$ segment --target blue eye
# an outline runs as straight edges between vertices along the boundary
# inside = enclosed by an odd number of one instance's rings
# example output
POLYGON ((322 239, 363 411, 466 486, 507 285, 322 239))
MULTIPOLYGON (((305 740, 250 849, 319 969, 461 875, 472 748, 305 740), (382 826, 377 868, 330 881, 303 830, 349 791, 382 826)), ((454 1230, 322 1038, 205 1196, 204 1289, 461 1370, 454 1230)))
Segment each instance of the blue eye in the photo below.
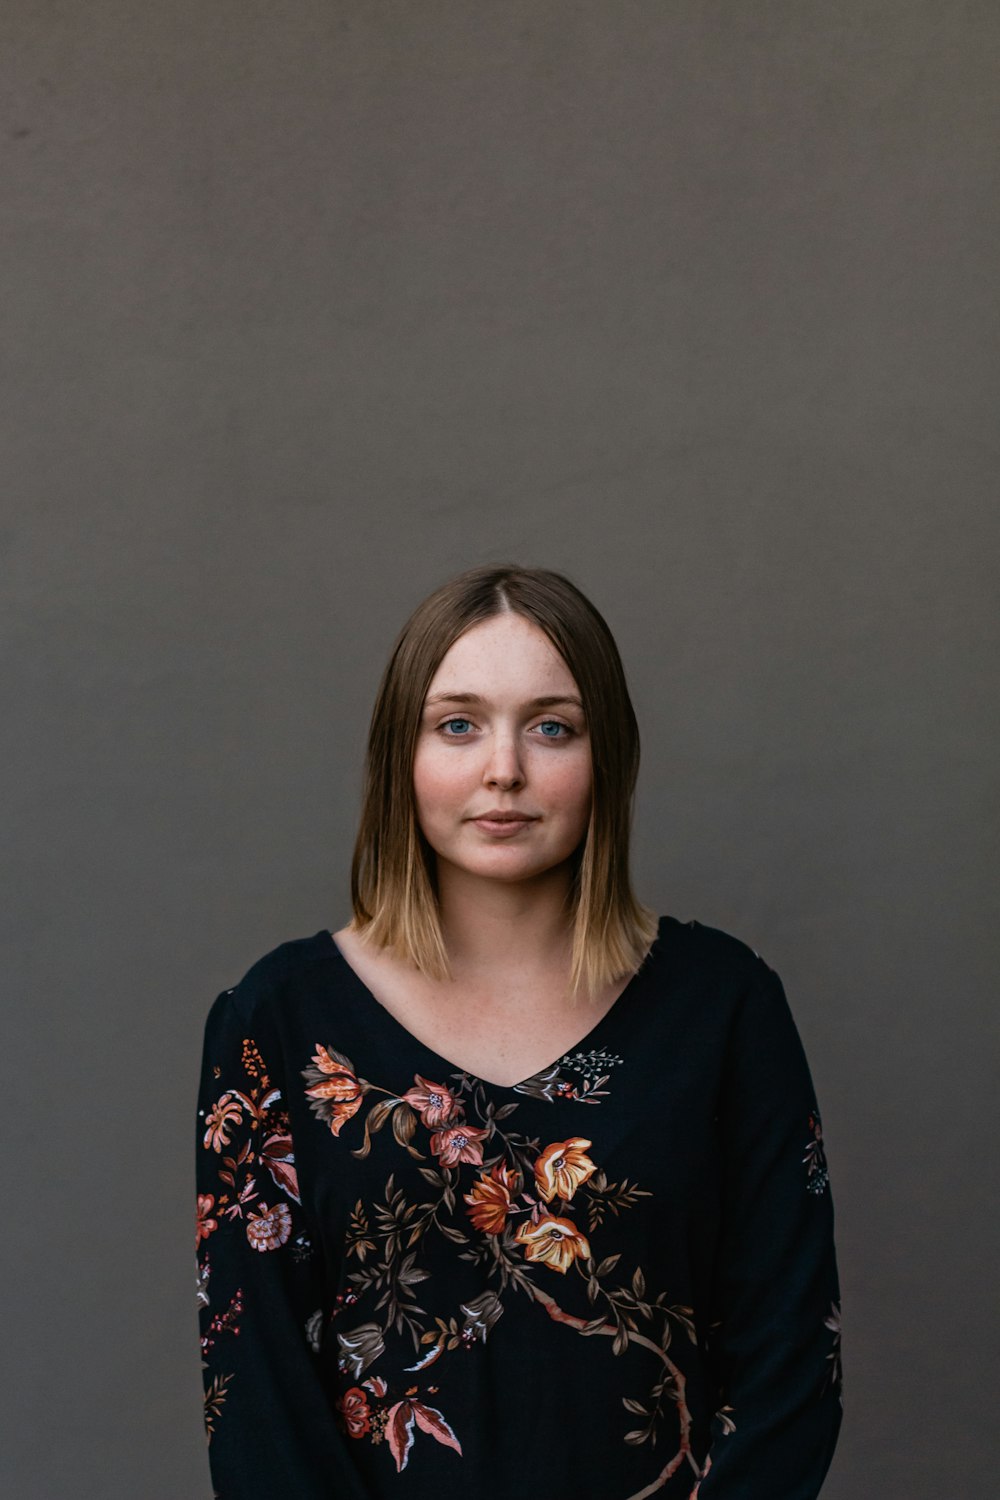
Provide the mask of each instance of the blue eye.
MULTIPOLYGON (((542 737, 555 740, 571 737, 574 732, 569 726, 559 721, 545 721, 539 726, 543 731, 542 737), (551 729, 562 731, 561 734, 543 732, 551 729)), ((472 722, 466 718, 454 717, 445 721, 439 726, 439 730, 443 733, 455 724, 469 726, 472 722)), ((444 737, 455 738, 469 737, 464 733, 446 733, 444 737)))

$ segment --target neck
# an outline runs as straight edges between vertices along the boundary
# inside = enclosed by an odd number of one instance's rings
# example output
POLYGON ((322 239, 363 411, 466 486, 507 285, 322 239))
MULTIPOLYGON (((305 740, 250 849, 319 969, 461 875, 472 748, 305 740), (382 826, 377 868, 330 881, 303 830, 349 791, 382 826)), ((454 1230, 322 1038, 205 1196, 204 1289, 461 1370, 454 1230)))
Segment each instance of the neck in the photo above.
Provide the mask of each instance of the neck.
POLYGON ((568 865, 545 872, 538 880, 511 883, 473 879, 446 866, 438 869, 438 894, 443 936, 455 980, 474 983, 486 977, 495 982, 498 975, 517 976, 564 969, 569 965, 573 927, 565 909, 570 876, 568 865))

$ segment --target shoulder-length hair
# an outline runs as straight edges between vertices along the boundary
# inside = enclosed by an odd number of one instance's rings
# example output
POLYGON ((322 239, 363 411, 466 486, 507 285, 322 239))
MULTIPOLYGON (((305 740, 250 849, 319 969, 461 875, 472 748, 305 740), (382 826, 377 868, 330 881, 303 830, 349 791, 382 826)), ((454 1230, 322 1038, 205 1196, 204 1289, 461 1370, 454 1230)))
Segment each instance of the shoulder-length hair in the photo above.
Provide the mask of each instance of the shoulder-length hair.
POLYGON ((639 732, 618 650, 607 624, 595 607, 568 578, 554 571, 508 564, 473 567, 441 585, 418 605, 398 634, 374 702, 365 761, 361 811, 351 870, 352 932, 408 961, 424 974, 444 980, 452 978, 440 926, 435 855, 418 824, 413 786, 414 757, 426 694, 437 668, 453 642, 472 626, 506 612, 517 612, 545 631, 578 685, 590 738, 593 790, 588 831, 572 857, 567 909, 573 925, 570 995, 594 998, 608 985, 637 971, 659 931, 657 915, 635 898, 629 875, 629 842, 639 761, 639 732))

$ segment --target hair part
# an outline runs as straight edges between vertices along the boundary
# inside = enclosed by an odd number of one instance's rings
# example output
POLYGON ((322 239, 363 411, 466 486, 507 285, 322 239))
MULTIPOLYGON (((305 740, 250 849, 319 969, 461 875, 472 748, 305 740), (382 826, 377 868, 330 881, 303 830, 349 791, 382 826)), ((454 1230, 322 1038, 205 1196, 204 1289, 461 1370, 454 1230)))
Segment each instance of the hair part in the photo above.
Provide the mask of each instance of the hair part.
POLYGON ((440 924, 435 855, 419 827, 413 788, 413 765, 426 695, 437 668, 453 643, 472 626, 505 613, 517 612, 545 632, 578 684, 590 737, 593 789, 588 830, 573 858, 566 910, 573 927, 570 994, 591 998, 640 967, 659 931, 657 914, 637 900, 630 885, 629 846, 640 749, 638 728, 617 646, 605 620, 583 593, 560 572, 511 564, 475 566, 444 583, 420 603, 399 632, 378 689, 370 721, 360 816, 351 869, 352 930, 405 960, 430 977, 447 980, 452 977, 440 924))

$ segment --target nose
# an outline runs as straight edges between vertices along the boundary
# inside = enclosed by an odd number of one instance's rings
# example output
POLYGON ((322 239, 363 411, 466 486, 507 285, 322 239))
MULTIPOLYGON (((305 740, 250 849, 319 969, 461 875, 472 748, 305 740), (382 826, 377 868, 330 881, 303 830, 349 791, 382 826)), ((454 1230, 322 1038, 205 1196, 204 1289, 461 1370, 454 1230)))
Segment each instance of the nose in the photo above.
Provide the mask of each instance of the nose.
POLYGON ((484 784, 507 790, 522 785, 524 780, 523 770, 518 753, 516 739, 511 736, 497 738, 489 756, 484 771, 484 784))

